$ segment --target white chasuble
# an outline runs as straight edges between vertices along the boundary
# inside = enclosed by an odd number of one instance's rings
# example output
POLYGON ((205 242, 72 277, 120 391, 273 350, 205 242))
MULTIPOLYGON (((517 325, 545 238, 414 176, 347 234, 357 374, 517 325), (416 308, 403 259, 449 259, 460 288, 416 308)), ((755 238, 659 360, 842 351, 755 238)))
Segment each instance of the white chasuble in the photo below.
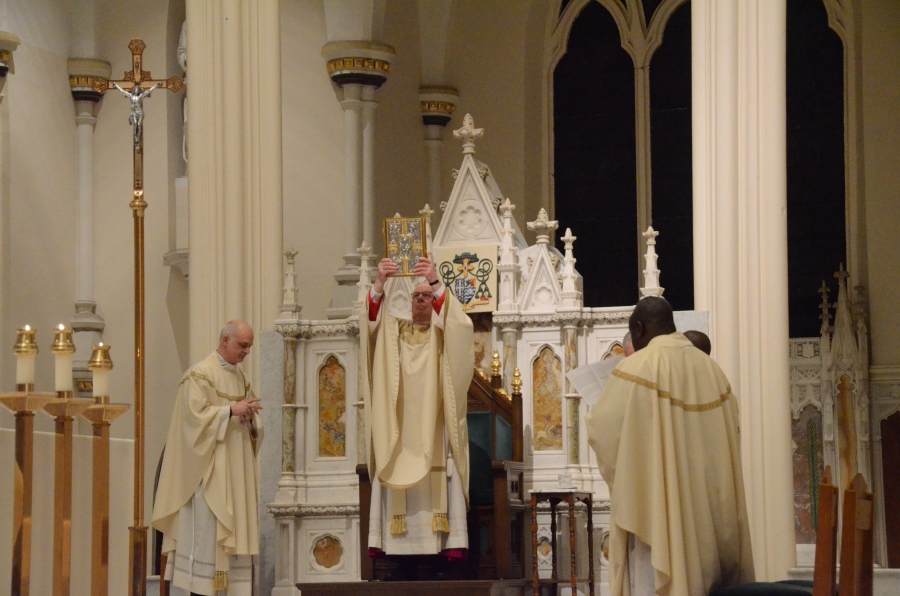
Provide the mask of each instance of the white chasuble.
POLYGON ((373 486, 370 516, 369 547, 381 549, 388 554, 436 554, 446 549, 467 548, 466 513, 468 501, 468 435, 466 421, 467 392, 474 370, 474 340, 471 321, 448 291, 441 314, 433 313, 431 324, 420 324, 394 318, 383 306, 376 321, 362 326, 360 384, 366 405, 366 448, 373 486))
POLYGON ((169 430, 151 524, 165 535, 161 552, 168 555, 166 577, 173 582, 174 588, 206 595, 249 596, 251 592, 252 556, 259 553, 258 499, 259 481, 257 454, 262 435, 261 418, 255 415, 252 425, 242 425, 239 418, 230 416, 230 405, 253 395, 239 367, 222 364, 218 354, 214 353, 187 371, 181 381, 169 430))
POLYGON ((647 346, 618 364, 596 405, 585 418, 589 441, 597 456, 599 469, 610 490, 610 591, 612 596, 631 596, 631 588, 644 584, 646 577, 631 577, 648 555, 652 566, 650 589, 663 596, 707 596, 713 589, 754 581, 754 572, 741 468, 737 401, 723 372, 713 360, 696 348, 680 333, 655 337, 647 346), (631 538, 631 556, 637 560, 629 561, 629 534, 631 538))

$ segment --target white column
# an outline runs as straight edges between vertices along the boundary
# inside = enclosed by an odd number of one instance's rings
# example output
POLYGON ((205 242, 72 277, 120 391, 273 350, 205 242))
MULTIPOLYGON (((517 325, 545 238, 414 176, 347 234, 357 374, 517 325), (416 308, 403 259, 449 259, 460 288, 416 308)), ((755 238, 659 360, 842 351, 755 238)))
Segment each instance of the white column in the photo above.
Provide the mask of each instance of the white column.
POLYGON ((378 104, 375 100, 376 87, 372 85, 363 85, 362 90, 362 108, 361 115, 362 137, 362 209, 363 217, 362 240, 370 247, 374 247, 374 239, 378 236, 375 229, 374 206, 375 199, 374 194, 374 126, 375 110, 378 104))
POLYGON ((443 130, 450 121, 458 98, 458 91, 451 87, 444 87, 432 86, 430 87, 421 87, 419 96, 423 122, 425 130, 425 142, 428 164, 428 204, 438 207, 444 199, 442 188, 442 170, 441 155, 443 130))
MULTIPOLYGON (((73 339, 76 346, 73 374, 76 380, 89 380, 93 377, 87 367, 93 345, 100 341, 105 324, 103 318, 96 314, 96 304, 94 300, 94 233, 93 229, 94 171, 94 156, 93 137, 101 96, 92 86, 97 77, 108 78, 111 73, 110 64, 102 60, 87 58, 71 58, 66 62, 75 109, 76 135, 76 167, 77 185, 75 230, 76 240, 76 289, 72 327, 75 332, 73 339)), ((82 46, 91 46, 90 40, 83 41, 82 46)))
POLYGON ((75 100, 76 118, 77 194, 76 225, 77 250, 76 271, 76 300, 94 302, 93 286, 94 282, 93 271, 93 134, 96 121, 94 113, 94 102, 86 100, 75 100))
POLYGON ((360 125, 362 106, 361 95, 363 86, 355 82, 343 85, 343 98, 340 103, 344 111, 345 166, 344 226, 345 230, 345 261, 351 264, 357 256, 356 250, 361 242, 359 221, 362 201, 361 186, 361 162, 362 140, 360 125))
POLYGON ((441 152, 443 141, 442 136, 443 126, 432 124, 430 125, 425 125, 425 144, 427 153, 428 169, 428 204, 438 206, 443 199, 442 195, 441 172, 441 152))
POLYGON ((395 52, 391 46, 368 40, 330 42, 323 47, 322 53, 330 79, 342 88, 343 96, 341 104, 344 111, 345 153, 345 185, 343 230, 333 230, 344 234, 344 263, 335 276, 338 286, 333 290, 331 303, 327 311, 328 318, 344 318, 352 315, 357 294, 356 284, 359 278, 359 256, 356 252, 365 235, 366 243, 373 247, 374 228, 374 111, 377 106, 373 93, 386 81, 395 52))
POLYGON ((785 125, 785 0, 737 0, 730 2, 695 0, 692 4, 692 50, 695 309, 709 311, 713 354, 728 376, 740 401, 743 469, 758 580, 783 580, 795 562, 792 460, 789 395, 787 276, 785 125))
MULTIPOLYGON (((282 173, 280 25, 278 3, 247 0, 196 0, 187 4, 187 36, 191 44, 191 92, 187 100, 189 105, 188 136, 192 139, 189 187, 189 248, 191 257, 190 308, 190 356, 192 363, 206 356, 215 347, 222 324, 233 317, 246 320, 259 334, 272 330, 282 296, 282 173)), ((254 353, 246 367, 252 384, 259 390, 259 359, 254 353)))

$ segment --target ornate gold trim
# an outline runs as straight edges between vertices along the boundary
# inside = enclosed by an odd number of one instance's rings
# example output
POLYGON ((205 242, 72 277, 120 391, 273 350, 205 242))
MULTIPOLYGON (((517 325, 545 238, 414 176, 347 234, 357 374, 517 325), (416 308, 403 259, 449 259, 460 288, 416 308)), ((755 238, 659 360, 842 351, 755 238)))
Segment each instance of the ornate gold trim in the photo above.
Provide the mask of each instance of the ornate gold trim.
POLYGON ((228 400, 228 401, 239 402, 247 398, 247 396, 251 393, 249 383, 245 383, 245 394, 242 396, 234 396, 224 393, 217 389, 211 379, 201 373, 193 371, 188 375, 183 378, 180 384, 182 384, 190 377, 207 382, 214 391, 218 397, 228 400))
POLYGON ((433 112, 439 113, 452 114, 455 109, 455 105, 449 102, 431 101, 421 101, 420 104, 422 112, 435 113, 433 112))
POLYGON ((376 70, 386 73, 390 73, 390 63, 383 60, 368 58, 337 58, 327 62, 326 67, 329 74, 339 70, 357 69, 376 70))
POLYGON ((106 79, 102 77, 93 75, 69 75, 70 87, 75 88, 87 88, 94 89, 95 81, 106 81, 106 79))
POLYGON ((660 398, 669 400, 672 406, 680 408, 686 411, 701 412, 715 409, 723 405, 732 395, 730 386, 716 401, 700 404, 688 404, 681 400, 672 397, 670 393, 664 390, 660 390, 656 384, 643 378, 620 371, 616 369, 611 374, 626 381, 632 382, 657 392, 660 398))

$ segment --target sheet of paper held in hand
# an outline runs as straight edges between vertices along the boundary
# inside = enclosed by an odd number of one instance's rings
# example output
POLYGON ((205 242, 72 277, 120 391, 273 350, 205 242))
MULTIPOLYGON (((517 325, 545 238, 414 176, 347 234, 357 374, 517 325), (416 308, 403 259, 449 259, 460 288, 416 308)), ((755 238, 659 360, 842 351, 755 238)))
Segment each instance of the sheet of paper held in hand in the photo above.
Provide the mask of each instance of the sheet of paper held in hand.
POLYGON ((623 357, 618 357, 593 363, 579 367, 567 373, 567 377, 589 408, 593 407, 601 395, 612 372, 623 357))

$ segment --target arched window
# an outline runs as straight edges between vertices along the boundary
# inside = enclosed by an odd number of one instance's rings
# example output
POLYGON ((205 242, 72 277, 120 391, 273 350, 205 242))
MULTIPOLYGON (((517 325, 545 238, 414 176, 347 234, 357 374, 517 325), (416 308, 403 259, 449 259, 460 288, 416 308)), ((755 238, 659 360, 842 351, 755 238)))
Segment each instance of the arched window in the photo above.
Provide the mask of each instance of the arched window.
POLYGON ((560 220, 560 229, 571 228, 579 236, 578 267, 583 276, 586 306, 616 306, 636 303, 641 278, 644 230, 651 224, 661 232, 657 242, 666 296, 677 310, 693 309, 691 118, 690 5, 684 0, 647 0, 624 4, 610 0, 571 0, 563 8, 554 38, 566 50, 551 67, 553 117, 552 188, 555 219, 560 220))
POLYGON ((820 301, 818 291, 823 280, 832 289, 831 298, 837 297, 837 282, 832 275, 846 260, 844 117, 844 70, 843 43, 835 31, 829 27, 827 14, 822 0, 788 0, 786 28, 786 116, 789 327, 790 337, 814 337, 819 335, 821 326, 817 306, 820 301))

